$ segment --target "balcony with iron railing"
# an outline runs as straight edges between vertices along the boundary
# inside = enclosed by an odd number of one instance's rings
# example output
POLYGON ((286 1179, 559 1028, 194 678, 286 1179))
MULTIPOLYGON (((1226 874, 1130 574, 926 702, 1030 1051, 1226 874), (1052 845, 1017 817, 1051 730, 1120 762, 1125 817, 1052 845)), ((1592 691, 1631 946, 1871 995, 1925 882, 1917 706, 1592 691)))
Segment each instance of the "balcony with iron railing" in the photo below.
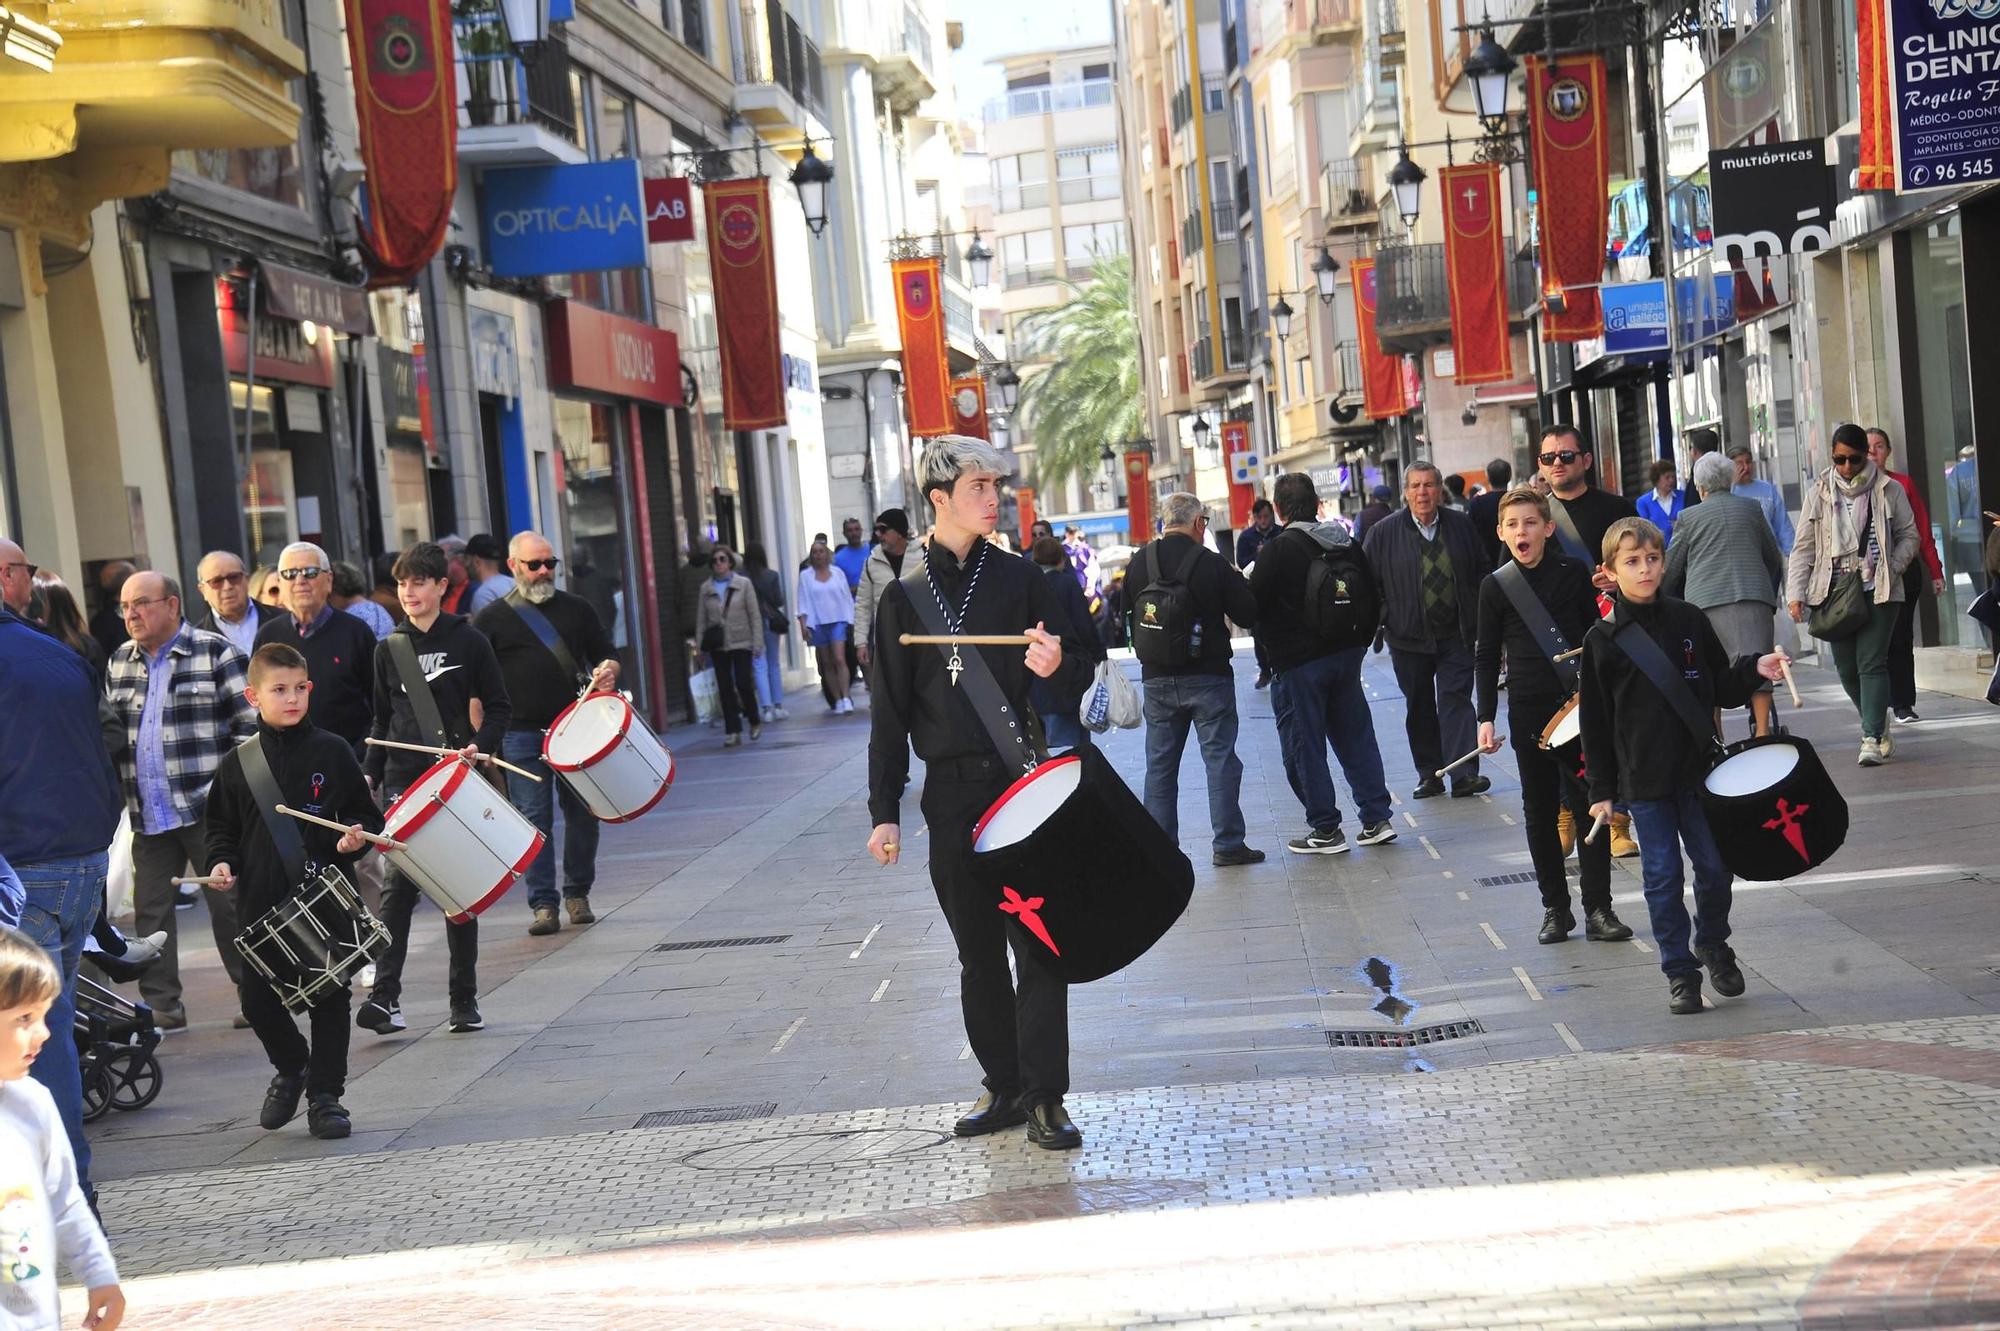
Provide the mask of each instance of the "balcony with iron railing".
POLYGON ((584 160, 572 94, 566 27, 555 27, 533 64, 521 61, 507 41, 498 12, 456 18, 453 25, 458 58, 457 85, 459 116, 457 155, 468 166, 519 166, 576 163, 584 160))
POLYGON ((1403 0, 1363 0, 1367 9, 1366 28, 1371 39, 1376 42, 1382 63, 1388 67, 1402 66, 1405 62, 1405 44, 1403 9, 1403 0))
POLYGON ((1364 395, 1364 382, 1360 366, 1359 345, 1351 339, 1336 343, 1332 351, 1334 362, 1334 379, 1337 386, 1334 399, 1343 407, 1361 402, 1364 395))
POLYGON ((1365 45, 1364 59, 1355 68, 1344 98, 1350 137, 1348 146, 1350 157, 1360 157, 1372 150, 1388 146, 1401 136, 1399 90, 1396 73, 1384 65, 1377 39, 1371 36, 1365 45))
POLYGON ((1212 211, 1212 221, 1214 232, 1218 239, 1229 238, 1237 235, 1239 213, 1232 201, 1219 198, 1214 201, 1212 211))
POLYGON ((743 5, 744 72, 745 84, 738 89, 738 112, 762 128, 806 134, 814 130, 806 118, 825 116, 825 82, 821 51, 778 0, 754 0, 743 5))
POLYGON ((1181 230, 1183 251, 1191 258, 1204 250, 1205 243, 1201 218, 1199 214, 1189 214, 1183 218, 1181 230))
MULTIPOLYGON (((1384 350, 1412 355, 1450 340, 1450 297, 1443 245, 1432 243, 1383 247, 1376 255, 1376 330, 1384 350)), ((1508 307, 1510 325, 1524 323, 1538 301, 1533 261, 1522 255, 1508 261, 1508 307)))
POLYGON ((1244 332, 1238 329, 1225 329, 1223 336, 1223 355, 1225 368, 1232 370, 1244 370, 1247 364, 1245 353, 1246 342, 1244 332))
POLYGON ((1091 79, 1082 81, 1041 87, 1014 89, 983 104, 983 119, 989 124, 1012 119, 1044 115, 1059 112, 1112 106, 1116 97, 1110 79, 1091 79))
POLYGON ((1190 349, 1191 374, 1197 384, 1214 379, 1216 371, 1213 342, 1210 337, 1205 336, 1196 340, 1190 349))
POLYGON ((1366 161, 1350 158, 1340 158, 1325 162, 1321 174, 1321 205, 1325 225, 1330 228, 1375 226, 1378 216, 1378 204, 1369 167, 1366 161))
POLYGON ((908 114, 936 92, 937 65, 933 38, 927 22, 919 11, 906 4, 898 10, 892 8, 873 69, 876 88, 900 114, 908 114))

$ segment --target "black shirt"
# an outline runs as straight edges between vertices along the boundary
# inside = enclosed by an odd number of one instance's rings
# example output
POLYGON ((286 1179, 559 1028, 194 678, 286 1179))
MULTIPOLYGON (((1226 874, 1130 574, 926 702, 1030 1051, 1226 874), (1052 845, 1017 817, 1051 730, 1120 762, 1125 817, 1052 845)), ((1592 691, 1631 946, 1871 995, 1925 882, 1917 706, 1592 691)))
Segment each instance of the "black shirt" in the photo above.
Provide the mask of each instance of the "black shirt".
POLYGON ((1500 489, 1491 489, 1469 500, 1466 511, 1473 523, 1484 561, 1483 571, 1489 571, 1500 565, 1502 550, 1497 531, 1501 501, 1504 491, 1500 489))
MULTIPOLYGON (((568 679, 554 657, 510 603, 511 594, 481 608, 472 623, 492 644, 512 707, 510 731, 542 731, 577 699, 581 681, 568 679)), ((573 656, 576 666, 585 673, 616 654, 594 608, 581 597, 558 590, 552 599, 538 607, 573 656)))
MULTIPOLYGON (((1196 606, 1203 639, 1197 660, 1175 667, 1142 666, 1142 678, 1193 676, 1232 677, 1229 620, 1247 629, 1256 627, 1258 604, 1244 575, 1206 547, 1190 573, 1187 584, 1196 606)), ((1173 531, 1137 551, 1127 569, 1126 580, 1136 590, 1142 590, 1159 576, 1173 577, 1195 544, 1190 536, 1173 531)), ((1260 535, 1249 562, 1270 543, 1260 535)), ((1244 532, 1238 549, 1256 530, 1253 526, 1244 532)))
POLYGON ((264 614, 255 637, 256 648, 275 643, 292 646, 305 656, 312 685, 308 706, 308 719, 316 726, 344 739, 359 752, 363 737, 369 733, 373 716, 373 659, 377 644, 373 630, 360 618, 328 605, 321 624, 309 636, 301 637, 295 616, 288 611, 264 614))
MULTIPOLYGON (((900 579, 886 588, 877 606, 870 749, 869 806, 872 823, 899 823, 900 797, 907 780, 910 748, 924 761, 992 756, 995 750, 962 682, 953 686, 944 667, 948 650, 930 645, 902 645, 900 634, 927 632, 900 579)), ((963 566, 952 552, 933 540, 926 555, 931 577, 954 614, 964 602, 967 583, 977 574, 961 628, 967 634, 1017 634, 1039 622, 1062 639, 1063 661, 1050 682, 1062 696, 1080 697, 1091 672, 1083 648, 1046 579, 1031 562, 1002 550, 977 538, 963 566)), ((980 653, 1014 711, 1030 710, 1030 682, 1035 678, 1026 667, 1024 647, 960 647, 960 654, 980 653)))
MULTIPOLYGON (((1553 514, 1558 505, 1566 510, 1587 549, 1588 561, 1594 568, 1603 563, 1602 542, 1606 531, 1620 519, 1637 516, 1637 510, 1631 500, 1594 487, 1588 487, 1581 495, 1569 500, 1562 500, 1553 495, 1549 497, 1553 514)), ((1565 545, 1562 551, 1576 557, 1565 545)))
MULTIPOLYGON (((1310 564, 1323 547, 1305 529, 1319 525, 1310 522, 1288 523, 1284 530, 1265 542, 1248 580, 1256 606, 1255 637, 1264 649, 1265 659, 1274 671, 1291 670, 1342 649, 1306 625, 1304 618, 1304 594, 1310 564), (1295 527, 1301 530, 1289 540, 1281 537, 1295 527)), ((1338 544, 1345 532, 1328 534, 1338 544)), ((1346 543, 1359 544, 1349 536, 1346 543)))
MULTIPOLYGON (((437 704, 452 748, 475 742, 482 752, 496 754, 511 719, 511 705, 494 651, 487 639, 465 618, 446 612, 440 613, 427 632, 419 631, 411 620, 398 624, 391 636, 408 634, 437 704), (470 718, 470 701, 480 699, 484 714, 476 733, 470 718)), ((397 674, 387 639, 375 657, 373 737, 409 743, 434 744, 436 738, 421 733, 406 689, 397 674)), ((391 790, 402 790, 439 760, 434 755, 372 746, 365 756, 367 774, 391 790)))
MULTIPOLYGON (((248 924, 300 886, 285 868, 243 771, 240 751, 231 751, 219 762, 210 790, 203 820, 206 856, 203 872, 221 862, 229 863, 237 878, 236 894, 241 921, 248 924)), ((356 823, 379 833, 384 819, 366 789, 359 764, 345 739, 317 727, 308 719, 282 730, 260 721, 254 742, 263 744, 280 793, 287 805, 347 825, 356 823)), ((343 833, 301 822, 297 824, 308 865, 352 864, 359 856, 339 856, 333 849, 343 833)))
MULTIPOLYGON (((1545 644, 1531 631, 1515 609, 1496 572, 1481 582, 1478 598, 1476 673, 1478 717, 1482 722, 1496 719, 1498 680, 1503 645, 1509 668, 1509 703, 1561 701, 1571 690, 1551 661, 1545 644)), ((1520 569, 1532 592, 1539 599, 1571 648, 1580 647, 1599 615, 1589 567, 1557 552, 1551 543, 1535 567, 1520 569)))

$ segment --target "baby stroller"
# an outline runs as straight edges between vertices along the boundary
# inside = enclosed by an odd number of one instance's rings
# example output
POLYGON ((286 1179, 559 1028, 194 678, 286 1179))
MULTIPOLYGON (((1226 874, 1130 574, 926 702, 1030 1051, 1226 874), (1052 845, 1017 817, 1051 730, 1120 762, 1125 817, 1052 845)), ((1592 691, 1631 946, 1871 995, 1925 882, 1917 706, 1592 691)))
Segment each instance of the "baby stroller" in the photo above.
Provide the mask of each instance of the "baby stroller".
POLYGON ((140 1109, 156 1100, 164 1083, 161 1065, 154 1052, 162 1037, 149 1006, 129 999, 79 973, 76 982, 75 1038, 78 1048, 86 1122, 94 1122, 114 1108, 125 1112, 140 1109))

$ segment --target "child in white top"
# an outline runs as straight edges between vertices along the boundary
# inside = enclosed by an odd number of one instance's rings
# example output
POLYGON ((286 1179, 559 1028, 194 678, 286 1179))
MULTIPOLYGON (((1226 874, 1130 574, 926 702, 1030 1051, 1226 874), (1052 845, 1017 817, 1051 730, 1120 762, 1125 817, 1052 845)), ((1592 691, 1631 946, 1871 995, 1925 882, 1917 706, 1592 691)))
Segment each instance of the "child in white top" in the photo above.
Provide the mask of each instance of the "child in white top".
POLYGON ((46 951, 15 928, 0 926, 0 1325, 37 1331, 59 1331, 61 1324, 56 1271, 57 1258, 88 1288, 85 1331, 116 1331, 126 1306, 105 1235, 82 1196, 70 1144, 48 1090, 29 1076, 30 1066, 51 1034, 44 1019, 61 986, 60 974, 46 951))

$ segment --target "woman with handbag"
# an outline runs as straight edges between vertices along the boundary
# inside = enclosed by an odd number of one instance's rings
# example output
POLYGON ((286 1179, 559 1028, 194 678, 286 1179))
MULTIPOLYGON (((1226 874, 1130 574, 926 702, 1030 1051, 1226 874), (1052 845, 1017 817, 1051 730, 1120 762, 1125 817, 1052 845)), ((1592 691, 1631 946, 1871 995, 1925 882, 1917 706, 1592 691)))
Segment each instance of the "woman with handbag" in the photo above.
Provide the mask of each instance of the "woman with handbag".
POLYGON ((710 577, 701 584, 696 615, 697 669, 713 664, 725 722, 725 748, 740 744, 743 719, 748 716, 751 741, 760 738, 763 724, 758 708, 754 670, 765 649, 757 594, 751 580, 736 571, 735 555, 720 544, 711 551, 710 577))
POLYGON ((1838 426, 1831 439, 1832 464, 1807 490, 1787 571, 1786 596, 1792 620, 1806 623, 1812 635, 1828 641, 1842 685, 1859 712, 1863 737, 1858 763, 1877 767, 1890 756, 1893 743, 1886 726, 1889 701, 1888 648, 1903 594, 1903 573, 1919 551, 1914 514, 1899 484, 1869 461, 1865 430, 1851 423, 1838 426))
POLYGON ((823 691, 830 710, 836 714, 850 714, 855 710, 848 694, 851 683, 845 658, 845 646, 852 632, 855 610, 853 594, 845 575, 833 565, 831 548, 822 540, 813 544, 806 567, 800 573, 796 602, 797 614, 803 636, 815 652, 823 691))

